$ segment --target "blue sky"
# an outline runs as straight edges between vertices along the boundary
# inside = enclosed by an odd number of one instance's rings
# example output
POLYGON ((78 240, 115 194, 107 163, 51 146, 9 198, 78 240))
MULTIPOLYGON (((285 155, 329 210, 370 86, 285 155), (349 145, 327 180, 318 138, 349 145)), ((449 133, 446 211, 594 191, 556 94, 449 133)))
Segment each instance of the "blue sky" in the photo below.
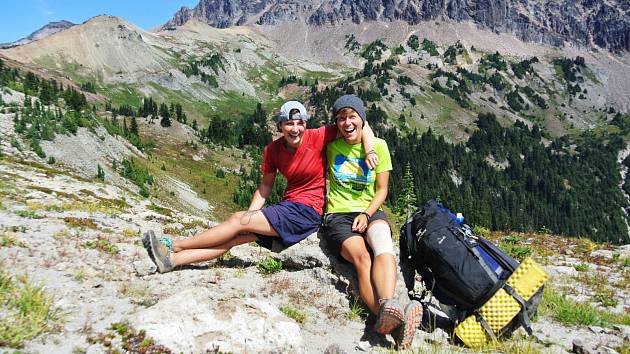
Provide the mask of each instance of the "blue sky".
POLYGON ((147 29, 163 24, 182 6, 194 7, 200 0, 2 0, 2 14, 0 24, 0 43, 11 42, 26 36, 48 23, 54 21, 66 20, 76 23, 81 23, 94 16, 104 14, 118 16, 142 28, 147 29))

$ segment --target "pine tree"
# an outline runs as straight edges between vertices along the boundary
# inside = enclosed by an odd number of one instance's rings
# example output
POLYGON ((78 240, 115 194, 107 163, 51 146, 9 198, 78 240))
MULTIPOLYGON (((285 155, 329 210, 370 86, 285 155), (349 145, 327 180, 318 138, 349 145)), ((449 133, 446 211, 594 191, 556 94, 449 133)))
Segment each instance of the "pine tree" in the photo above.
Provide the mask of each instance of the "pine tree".
POLYGON ((130 133, 134 135, 139 136, 139 134, 137 122, 135 117, 133 117, 131 118, 130 129, 130 133))
POLYGON ((97 173, 96 178, 102 181, 104 181, 105 177, 105 175, 104 171, 100 165, 101 164, 97 164, 97 173))
POLYGON ((414 179, 411 167, 409 162, 407 162, 404 175, 402 181, 402 189, 396 203, 397 204, 398 214, 404 215, 408 210, 414 207, 417 203, 417 197, 415 191, 414 179))
POLYGON ((160 125, 163 127, 170 127, 172 123, 168 115, 165 116, 164 115, 160 121, 160 125))

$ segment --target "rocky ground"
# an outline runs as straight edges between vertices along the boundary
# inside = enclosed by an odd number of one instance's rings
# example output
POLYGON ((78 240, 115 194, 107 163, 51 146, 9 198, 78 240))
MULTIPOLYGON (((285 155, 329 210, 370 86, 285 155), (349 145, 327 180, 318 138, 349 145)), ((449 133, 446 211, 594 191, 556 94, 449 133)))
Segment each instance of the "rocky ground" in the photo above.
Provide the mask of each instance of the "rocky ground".
MULTIPOLYGON (((2 274, 42 287, 52 299, 53 317, 46 324, 44 332, 24 341, 23 352, 57 353, 80 352, 99 353, 118 348, 139 348, 180 352, 298 352, 317 353, 390 352, 393 344, 391 338, 381 336, 370 330, 374 320, 355 302, 350 268, 323 254, 321 241, 314 235, 301 244, 275 255, 253 244, 239 247, 217 261, 164 274, 157 274, 140 241, 142 231, 153 229, 158 234, 192 235, 212 225, 205 219, 156 205, 160 201, 141 198, 128 184, 84 178, 59 165, 48 165, 30 152, 20 152, 11 146, 5 130, 0 147, 0 254, 2 274), (263 266, 271 255, 283 263, 280 272, 266 274, 263 266)), ((628 314, 630 306, 628 292, 628 265, 629 247, 613 248, 580 240, 568 240, 557 237, 535 235, 524 239, 551 277, 550 286, 561 289, 574 299, 601 307, 595 296, 599 294, 613 300, 605 311, 628 314)), ((503 352, 628 352, 630 326, 569 326, 561 324, 550 315, 541 315, 533 325, 534 336, 526 340, 520 331, 511 340, 484 350, 503 352)), ((439 329, 429 332, 418 329, 412 350, 416 352, 462 352, 468 350, 452 343, 448 334, 439 329)), ((0 317, 8 321, 10 309, 4 303, 0 317)), ((399 282, 398 295, 404 299, 403 284, 399 282)), ((12 351, 7 346, 0 351, 12 351)))
MULTIPOLYGON (((76 135, 58 135, 53 142, 41 142, 47 156, 56 158, 52 165, 28 150, 28 143, 13 132, 12 114, 0 112, 0 352, 11 352, 16 348, 29 353, 167 352, 294 352, 317 353, 392 352, 393 341, 372 331, 374 319, 355 299, 354 275, 348 265, 324 254, 325 244, 314 234, 301 244, 274 254, 253 244, 240 246, 216 261, 186 268, 158 275, 141 242, 141 233, 150 229, 157 233, 187 237, 213 225, 205 216, 214 206, 198 205, 201 200, 187 187, 172 189, 173 195, 192 208, 181 208, 138 196, 138 188, 112 170, 110 160, 127 156, 146 157, 126 142, 108 135, 103 128, 79 129, 76 135), (94 179, 97 162, 105 168, 105 180, 94 179), (282 261, 282 270, 270 257, 282 261)), ((550 275, 549 287, 569 298, 609 312, 628 316, 630 305, 629 246, 615 247, 540 233, 511 235, 521 248, 529 251, 550 275)), ((491 352, 627 353, 630 346, 630 326, 591 321, 590 325, 565 325, 551 311, 542 311, 533 325, 534 336, 526 339, 521 330, 509 340, 479 350, 491 352)), ((436 353, 470 351, 453 343, 450 336, 440 328, 430 331, 427 317, 410 351, 436 353)), ((182 145, 195 137, 178 125, 169 137, 182 145)), ((23 96, 8 90, 3 92, 3 102, 21 104, 23 96)), ((403 283, 399 280, 396 293, 401 301, 407 302, 403 283)), ((195 162, 213 151, 195 150, 195 162)), ((491 234, 494 241, 505 242, 506 234, 491 234)), ((185 182, 173 178, 172 184, 186 186, 185 182)), ((143 131, 150 132, 151 126, 143 126, 143 131)))

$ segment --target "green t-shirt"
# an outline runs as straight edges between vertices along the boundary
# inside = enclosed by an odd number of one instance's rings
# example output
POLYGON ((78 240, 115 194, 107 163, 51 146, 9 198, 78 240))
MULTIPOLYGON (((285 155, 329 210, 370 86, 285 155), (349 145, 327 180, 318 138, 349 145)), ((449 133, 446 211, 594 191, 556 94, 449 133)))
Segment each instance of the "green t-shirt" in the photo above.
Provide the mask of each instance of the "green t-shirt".
POLYGON ((374 148, 380 162, 374 170, 369 170, 365 161, 365 154, 362 144, 349 145, 342 139, 334 140, 327 145, 327 170, 329 185, 327 197, 327 213, 340 212, 361 212, 367 208, 375 195, 376 174, 392 170, 391 159, 387 144, 383 139, 375 138, 374 148))

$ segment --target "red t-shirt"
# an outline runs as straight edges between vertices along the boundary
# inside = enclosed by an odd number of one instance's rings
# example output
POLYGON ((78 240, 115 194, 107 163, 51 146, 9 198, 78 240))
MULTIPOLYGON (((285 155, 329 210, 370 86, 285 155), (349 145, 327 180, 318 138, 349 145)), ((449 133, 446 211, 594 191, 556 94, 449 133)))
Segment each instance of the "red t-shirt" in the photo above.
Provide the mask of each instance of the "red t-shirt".
POLYGON ((284 192, 283 200, 297 202, 310 206, 321 215, 323 211, 325 188, 326 144, 337 137, 337 129, 335 125, 327 125, 316 129, 307 129, 304 133, 301 144, 295 152, 288 151, 283 144, 284 137, 280 137, 267 145, 264 151, 261 168, 263 173, 275 173, 278 169, 287 180, 287 186, 284 192))

